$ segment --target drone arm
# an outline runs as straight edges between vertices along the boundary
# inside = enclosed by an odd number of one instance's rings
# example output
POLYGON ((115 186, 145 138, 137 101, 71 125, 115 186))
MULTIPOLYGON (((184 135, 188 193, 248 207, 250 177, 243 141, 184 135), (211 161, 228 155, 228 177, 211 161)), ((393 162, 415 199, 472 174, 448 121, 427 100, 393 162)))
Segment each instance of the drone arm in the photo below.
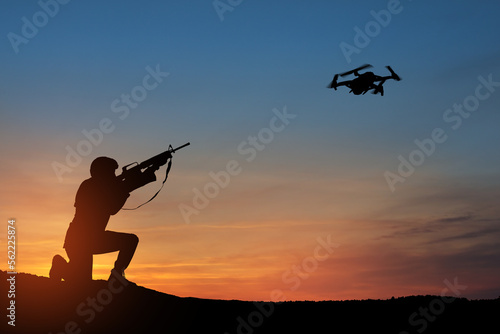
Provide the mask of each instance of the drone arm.
POLYGON ((389 78, 393 79, 397 81, 400 81, 401 79, 392 69, 390 66, 386 66, 386 67, 389 71, 391 74, 391 76, 389 78))
POLYGON ((391 79, 396 79, 392 76, 386 76, 382 77, 379 77, 377 81, 385 82, 386 80, 391 79))
POLYGON ((336 82, 335 87, 342 86, 348 86, 351 81, 345 81, 341 82, 336 82))

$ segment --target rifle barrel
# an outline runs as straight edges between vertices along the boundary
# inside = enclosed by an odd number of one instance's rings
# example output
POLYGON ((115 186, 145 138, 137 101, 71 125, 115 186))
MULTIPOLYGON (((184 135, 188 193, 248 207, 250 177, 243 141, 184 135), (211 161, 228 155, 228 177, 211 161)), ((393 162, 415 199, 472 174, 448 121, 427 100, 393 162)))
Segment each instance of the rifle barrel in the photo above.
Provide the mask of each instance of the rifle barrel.
POLYGON ((190 142, 187 142, 187 143, 176 148, 171 151, 172 153, 176 152, 176 151, 181 149, 185 147, 190 145, 190 142))

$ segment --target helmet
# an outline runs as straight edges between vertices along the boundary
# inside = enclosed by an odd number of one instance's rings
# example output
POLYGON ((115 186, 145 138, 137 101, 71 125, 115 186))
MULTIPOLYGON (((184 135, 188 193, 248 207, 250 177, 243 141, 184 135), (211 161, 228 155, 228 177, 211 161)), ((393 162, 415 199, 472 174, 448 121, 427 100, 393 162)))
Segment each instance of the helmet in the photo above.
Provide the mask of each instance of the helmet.
POLYGON ((114 174, 114 171, 118 168, 118 164, 117 161, 111 158, 102 156, 95 159, 91 164, 90 169, 90 173, 92 177, 96 177, 98 178, 103 176, 107 176, 111 174, 115 175, 114 174))

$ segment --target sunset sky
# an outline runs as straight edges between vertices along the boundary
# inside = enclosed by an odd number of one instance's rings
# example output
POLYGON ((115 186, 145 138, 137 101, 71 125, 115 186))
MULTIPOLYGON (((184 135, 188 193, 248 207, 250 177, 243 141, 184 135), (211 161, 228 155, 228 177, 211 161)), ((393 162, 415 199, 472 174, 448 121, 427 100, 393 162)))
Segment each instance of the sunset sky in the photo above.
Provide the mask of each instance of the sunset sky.
MULTIPOLYGON (((329 300, 387 298, 418 294, 440 294, 455 281, 463 287, 458 293, 468 298, 496 298, 500 296, 500 34, 500 4, 496 1, 243 1, 79 1, 1 1, 0 150, 0 210, 1 270, 7 270, 7 220, 17 219, 17 271, 48 276, 53 254, 67 256, 62 246, 66 230, 74 215, 74 198, 79 184, 89 176, 90 163, 98 156, 114 157, 121 166, 144 160, 173 146, 192 144, 176 153, 166 186, 152 202, 134 211, 121 211, 111 219, 107 229, 137 234, 140 242, 126 278, 148 288, 180 296, 223 299, 260 300, 329 300), (375 74, 388 75, 387 64, 403 78, 385 82, 385 95, 354 95, 344 86, 335 91, 326 88, 333 76, 367 63, 375 74)), ((106 279, 118 253, 94 256, 94 279, 106 279)), ((149 199, 161 186, 159 181, 132 193, 125 206, 131 208, 149 199)), ((165 166, 156 173, 159 180, 164 178, 165 166)))

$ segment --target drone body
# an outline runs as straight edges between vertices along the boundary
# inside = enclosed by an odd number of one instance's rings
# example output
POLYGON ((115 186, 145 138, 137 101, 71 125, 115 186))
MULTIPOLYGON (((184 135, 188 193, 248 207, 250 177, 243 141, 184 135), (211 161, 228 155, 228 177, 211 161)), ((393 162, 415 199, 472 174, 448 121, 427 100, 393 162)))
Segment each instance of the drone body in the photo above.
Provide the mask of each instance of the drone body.
POLYGON ((386 80, 391 79, 398 81, 402 80, 391 68, 390 66, 385 66, 391 74, 390 76, 380 76, 376 75, 372 72, 367 72, 360 74, 359 71, 373 66, 366 64, 355 69, 344 73, 335 75, 331 83, 326 87, 336 89, 340 86, 345 86, 351 89, 349 93, 353 92, 352 93, 356 95, 364 94, 369 91, 373 89, 372 93, 376 94, 380 93, 382 97, 384 94, 383 84, 384 84, 386 80), (341 82, 337 81, 339 75, 343 77, 351 74, 353 74, 356 76, 354 79, 341 82))

